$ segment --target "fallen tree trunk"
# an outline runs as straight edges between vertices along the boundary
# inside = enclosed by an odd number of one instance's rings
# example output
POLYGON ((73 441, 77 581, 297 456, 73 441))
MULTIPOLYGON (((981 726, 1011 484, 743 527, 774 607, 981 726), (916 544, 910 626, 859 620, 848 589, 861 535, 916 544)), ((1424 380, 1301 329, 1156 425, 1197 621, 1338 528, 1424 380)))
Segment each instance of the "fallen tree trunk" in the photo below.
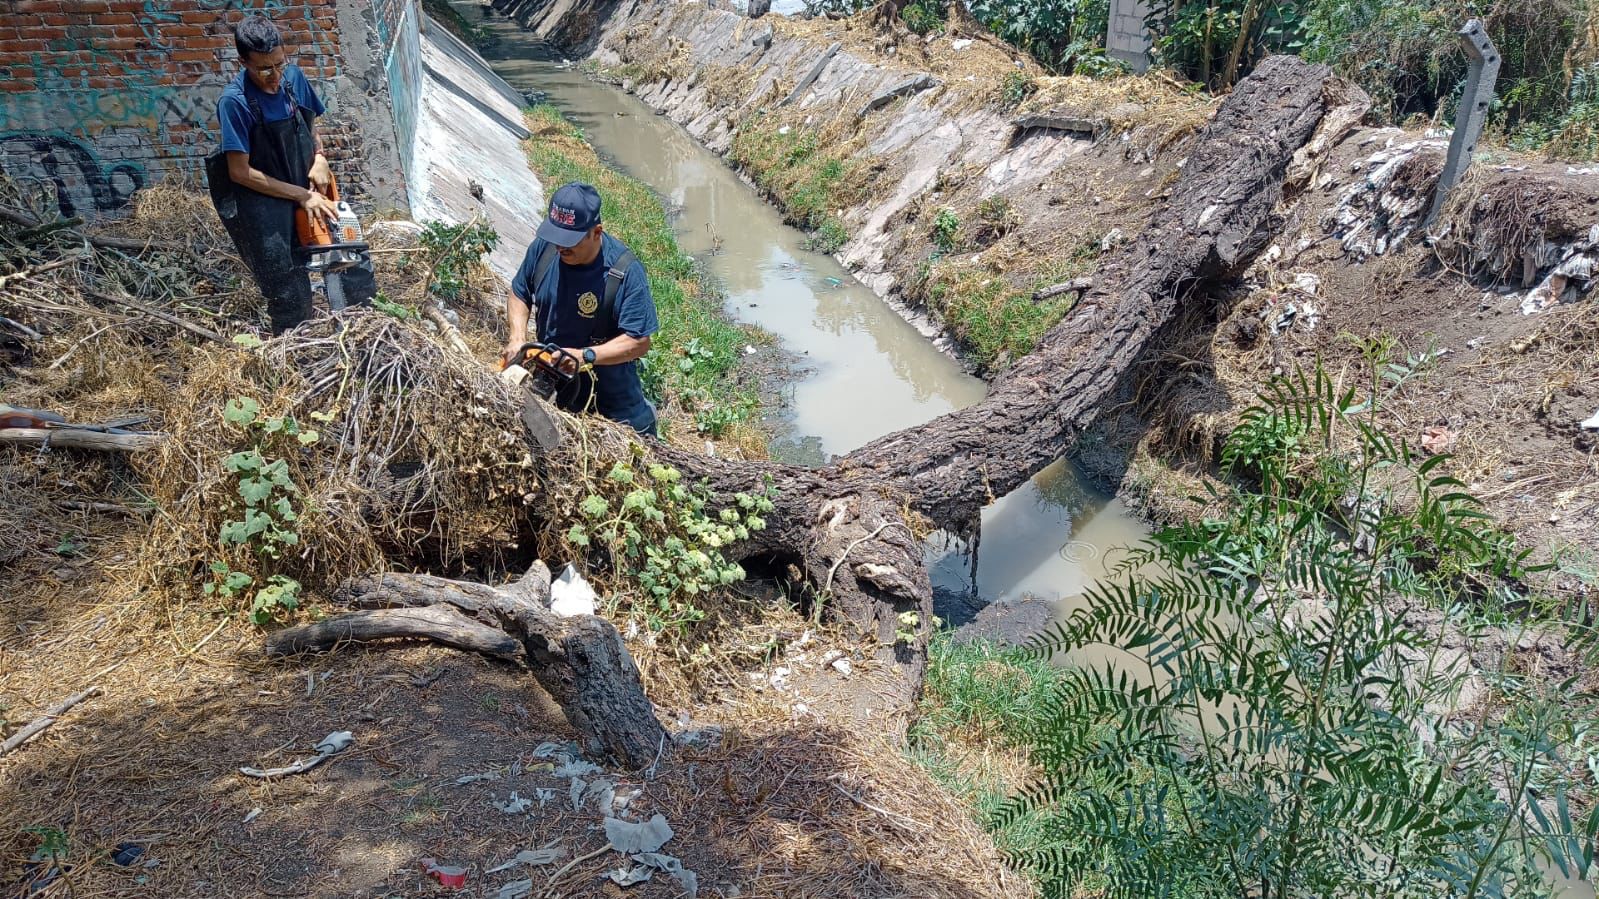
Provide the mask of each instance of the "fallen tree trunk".
POLYGON ((1245 265, 1270 239, 1284 175, 1295 151, 1311 138, 1325 114, 1330 69, 1281 55, 1264 61, 1228 98, 1200 136, 1168 200, 1141 235, 1101 266, 1088 290, 1071 313, 1045 336, 1037 349, 995 380, 983 401, 920 426, 881 438, 840 460, 832 477, 892 483, 918 511, 942 527, 958 527, 972 523, 983 505, 1010 492, 1065 453, 1155 333, 1174 317, 1180 303, 1196 289, 1245 265))
MULTIPOLYGON (((880 439, 821 469, 729 460, 650 442, 641 452, 721 495, 775 488, 766 528, 723 550, 729 558, 787 570, 810 587, 810 601, 880 647, 879 657, 903 665, 907 700, 918 688, 932 621, 931 591, 920 535, 933 528, 968 532, 985 504, 1012 491, 1063 454, 1183 300, 1245 264, 1272 235, 1285 172, 1295 152, 1312 137, 1337 91, 1329 69, 1281 56, 1265 61, 1227 100, 1200 136, 1167 202, 1140 236, 1104 262, 1074 310, 1045 336, 1037 350, 995 381, 986 399, 970 407, 880 439)), ((366 611, 400 608, 435 610, 430 626, 482 641, 492 635, 462 628, 462 621, 497 629, 522 643, 524 659, 591 745, 635 766, 647 763, 665 739, 615 628, 598 618, 559 619, 547 611, 548 573, 540 566, 523 581, 502 589, 420 575, 392 574, 349 582, 343 593, 351 604, 366 611)), ((416 636, 368 616, 274 639, 285 651, 336 642, 340 635, 416 636)), ((596 431, 611 429, 604 442, 628 446, 633 433, 590 418, 588 439, 563 439, 561 453, 596 447, 596 431)))
MULTIPOLYGON (((903 612, 915 611, 924 634, 931 617, 930 585, 906 512, 919 513, 932 526, 959 533, 974 527, 982 507, 1014 490, 1067 451, 1157 331, 1173 318, 1182 300, 1214 279, 1243 267, 1271 236, 1285 172, 1296 151, 1312 137, 1331 103, 1349 96, 1328 69, 1288 56, 1264 61, 1225 102, 1200 136, 1168 200, 1143 233, 1103 264, 1074 310, 1045 336, 1038 349, 996 380, 984 401, 919 426, 885 436, 821 469, 726 461, 665 448, 656 452, 672 465, 724 492, 747 490, 767 480, 778 488, 777 513, 768 517, 768 529, 734 553, 796 560, 831 612, 891 646, 903 612)), ((915 664, 921 639, 895 653, 915 664)))
POLYGON ((341 601, 359 610, 275 633, 265 645, 268 655, 285 655, 333 648, 342 643, 418 637, 498 658, 524 660, 539 683, 560 704, 590 754, 606 756, 636 770, 650 765, 663 749, 667 737, 643 691, 638 670, 613 625, 593 615, 561 617, 549 610, 550 574, 540 561, 520 580, 502 587, 417 574, 395 573, 350 579, 337 591, 341 601))

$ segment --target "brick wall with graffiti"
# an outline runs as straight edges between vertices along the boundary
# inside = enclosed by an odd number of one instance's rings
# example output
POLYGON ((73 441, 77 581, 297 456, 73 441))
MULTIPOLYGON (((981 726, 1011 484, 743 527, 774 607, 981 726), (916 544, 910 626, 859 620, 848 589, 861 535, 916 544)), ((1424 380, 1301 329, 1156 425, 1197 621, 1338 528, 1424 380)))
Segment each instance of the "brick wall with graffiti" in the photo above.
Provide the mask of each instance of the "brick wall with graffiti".
POLYGON ((251 10, 266 13, 281 27, 291 56, 315 86, 330 111, 320 127, 346 192, 385 205, 404 206, 404 164, 410 137, 398 138, 395 127, 414 128, 416 77, 390 97, 390 76, 406 77, 404 56, 416 60, 417 0, 106 0, 0 0, 0 168, 14 180, 40 182, 52 188, 63 216, 117 215, 138 188, 171 176, 201 177, 203 158, 220 142, 215 100, 239 70, 230 27, 251 10))

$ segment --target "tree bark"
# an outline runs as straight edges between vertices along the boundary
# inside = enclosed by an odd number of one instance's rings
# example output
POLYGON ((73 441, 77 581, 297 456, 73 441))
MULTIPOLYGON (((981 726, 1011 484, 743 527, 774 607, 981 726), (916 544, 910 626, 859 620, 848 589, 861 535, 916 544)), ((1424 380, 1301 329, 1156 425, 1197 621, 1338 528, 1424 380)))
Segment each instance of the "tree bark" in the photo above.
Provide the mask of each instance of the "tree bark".
POLYGON ((875 638, 917 676, 932 611, 929 580, 906 513, 923 516, 922 531, 935 527, 958 533, 970 531, 984 505, 1013 491, 1047 465, 1064 455, 1158 330, 1173 318, 1181 302, 1213 280, 1246 266, 1272 235, 1285 172, 1295 152, 1312 137, 1329 106, 1326 98, 1343 96, 1329 70, 1289 56, 1266 59, 1225 102, 1202 133, 1166 204, 1140 236, 1106 259, 1074 310, 1045 336, 1036 350, 994 381, 985 400, 922 425, 880 438, 822 469, 811 470, 768 463, 734 462, 657 446, 656 456, 723 493, 775 485, 778 497, 766 530, 732 551, 734 557, 793 560, 831 614, 855 625, 863 636, 875 638), (919 636, 908 643, 895 641, 904 612, 917 612, 919 636))
POLYGON ((314 624, 285 629, 273 635, 265 647, 271 656, 327 649, 345 642, 366 642, 394 638, 422 638, 500 658, 525 660, 538 682, 560 704, 589 753, 609 757, 635 770, 650 765, 662 750, 667 736, 642 688, 639 672, 614 626, 597 616, 559 617, 549 610, 550 574, 540 561, 519 581, 500 587, 419 574, 395 573, 349 579, 337 592, 337 598, 359 610, 314 624))

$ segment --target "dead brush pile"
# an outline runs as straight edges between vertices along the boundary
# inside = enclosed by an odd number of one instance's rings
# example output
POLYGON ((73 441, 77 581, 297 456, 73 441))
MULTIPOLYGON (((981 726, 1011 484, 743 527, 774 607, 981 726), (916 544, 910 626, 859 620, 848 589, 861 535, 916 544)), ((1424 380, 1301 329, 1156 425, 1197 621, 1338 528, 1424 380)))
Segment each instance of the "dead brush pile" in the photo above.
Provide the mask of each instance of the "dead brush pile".
POLYGON ((0 398, 10 405, 56 412, 75 424, 112 423, 168 435, 161 449, 126 456, 5 449, 6 484, 26 490, 32 503, 9 503, 0 532, 40 549, 21 534, 52 532, 61 510, 101 502, 120 503, 149 513, 148 526, 131 540, 142 586, 178 599, 238 571, 260 586, 273 574, 302 579, 309 588, 373 568, 430 564, 448 571, 495 563, 500 553, 516 548, 523 501, 538 485, 515 476, 529 461, 498 422, 515 421, 512 397, 470 353, 468 343, 494 342, 482 325, 492 274, 472 271, 459 298, 465 340, 427 296, 433 261, 406 228, 376 229, 382 309, 320 318, 281 338, 263 341, 263 304, 203 194, 177 186, 140 191, 132 216, 106 229, 86 233, 75 220, 59 220, 51 195, 6 182, 0 193, 0 398))
POLYGON ((429 565, 451 572, 482 565, 497 568, 500 552, 516 547, 522 497, 538 493, 526 447, 502 423, 515 420, 516 401, 508 389, 474 359, 452 352, 420 325, 379 312, 358 312, 315 320, 258 348, 218 347, 199 352, 173 402, 187 414, 170 422, 173 440, 140 467, 164 515, 156 522, 147 559, 152 577, 201 578, 212 561, 250 574, 257 561, 314 589, 332 587, 347 576, 389 568, 429 565), (277 465, 278 481, 258 472, 277 465))

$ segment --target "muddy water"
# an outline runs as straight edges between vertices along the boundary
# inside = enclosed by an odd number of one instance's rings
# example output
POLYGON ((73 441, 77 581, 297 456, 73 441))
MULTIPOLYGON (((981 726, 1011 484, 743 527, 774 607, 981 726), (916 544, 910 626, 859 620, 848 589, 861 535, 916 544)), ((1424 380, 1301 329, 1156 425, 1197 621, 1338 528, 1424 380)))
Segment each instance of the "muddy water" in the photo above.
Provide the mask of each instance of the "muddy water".
MULTIPOLYGON (((985 383, 970 376, 829 256, 805 249, 805 235, 789 226, 718 157, 699 146, 685 131, 635 98, 547 59, 547 49, 497 15, 485 23, 499 40, 487 56, 497 72, 517 89, 543 91, 612 164, 653 188, 674 207, 680 246, 702 260, 726 294, 726 308, 733 318, 767 330, 802 363, 787 385, 787 403, 775 422, 774 454, 790 462, 815 465, 882 436, 977 402, 985 393, 985 383)), ((975 569, 967 545, 951 538, 936 538, 929 546, 929 562, 942 616, 961 623, 986 603, 1028 594, 1049 600, 1072 596, 1101 574, 1116 548, 1137 542, 1146 531, 1119 503, 1087 487, 1068 463, 1062 460, 984 513, 975 569)), ((482 20, 482 8, 473 0, 454 4, 473 20, 482 20)))

